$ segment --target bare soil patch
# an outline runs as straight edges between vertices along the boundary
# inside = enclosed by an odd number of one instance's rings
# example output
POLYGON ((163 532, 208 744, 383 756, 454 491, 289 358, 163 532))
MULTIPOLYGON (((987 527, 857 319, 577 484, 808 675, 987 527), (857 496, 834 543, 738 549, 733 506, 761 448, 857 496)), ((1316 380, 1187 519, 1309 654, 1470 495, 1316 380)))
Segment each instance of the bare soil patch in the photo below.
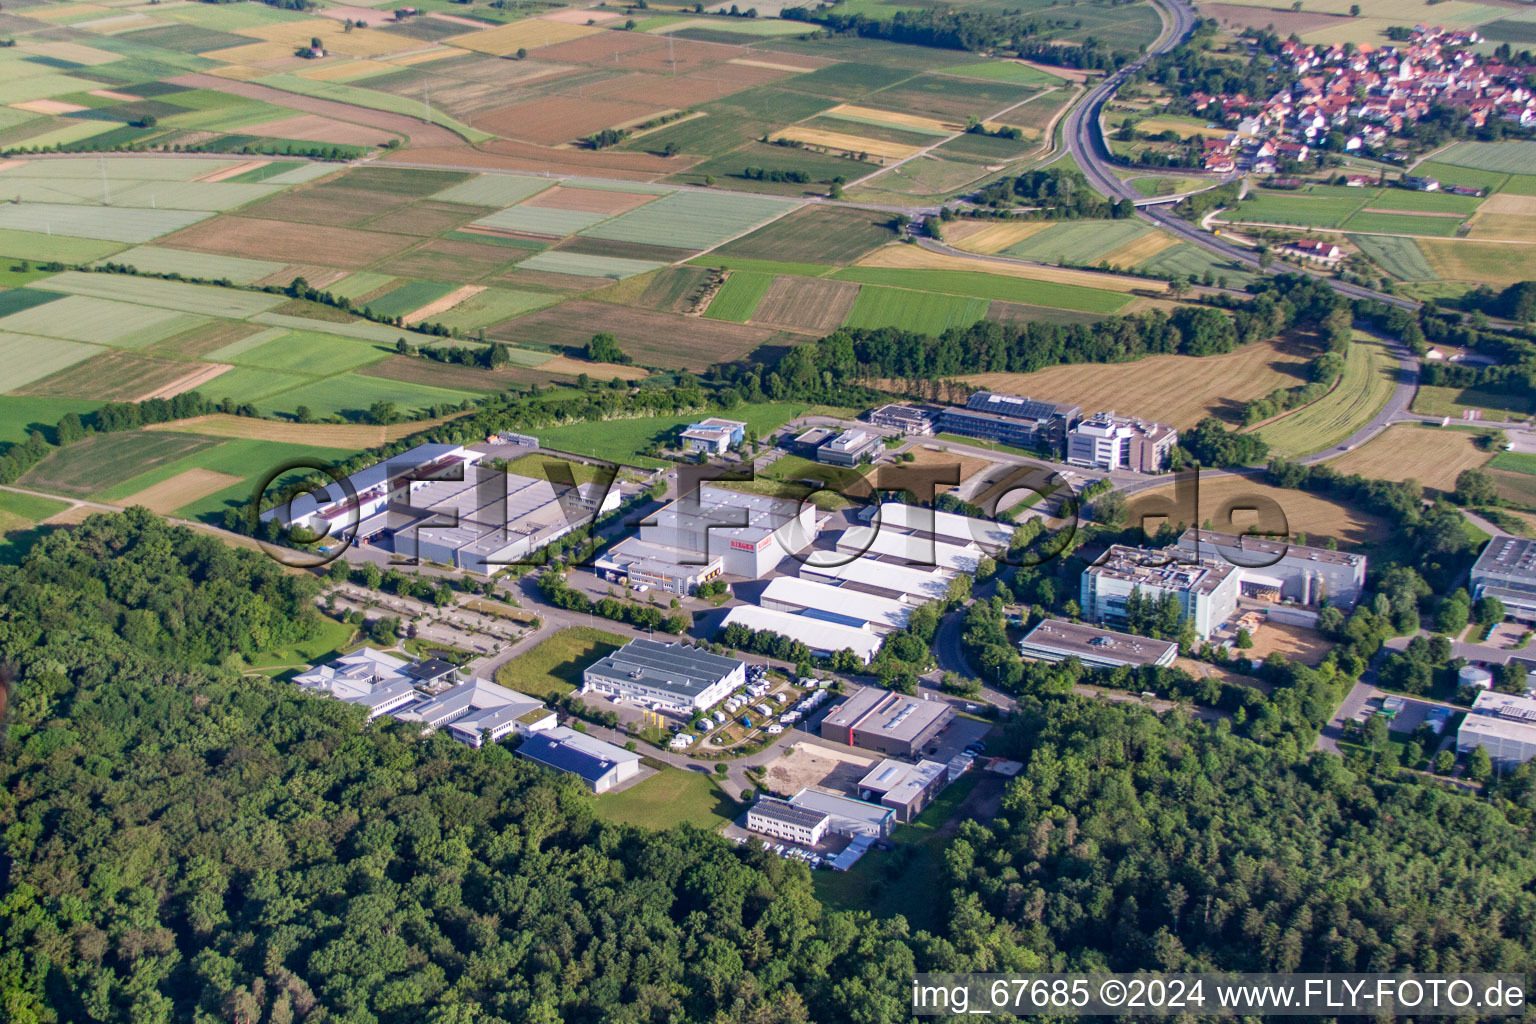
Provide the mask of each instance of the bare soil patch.
POLYGON ((155 398, 171 398, 204 385, 232 368, 229 364, 209 363, 191 364, 196 368, 172 381, 138 395, 132 400, 140 402, 155 398))
POLYGON ((873 758, 867 758, 803 741, 796 744, 767 766, 766 787, 775 794, 788 797, 809 786, 816 786, 836 792, 848 793, 856 789, 858 783, 877 761, 873 758))
POLYGON ((315 114, 303 114, 260 123, 240 128, 241 133, 264 137, 294 139, 334 144, 362 146, 378 146, 398 135, 373 126, 354 124, 315 114))
POLYGON ((764 328, 631 308, 601 302, 573 300, 500 325, 492 336, 573 351, 585 345, 596 332, 614 333, 621 348, 643 366, 702 370, 714 363, 741 358, 772 337, 774 332, 764 328))
POLYGON ((240 477, 200 468, 194 468, 182 472, 166 480, 121 499, 120 504, 126 507, 141 505, 160 515, 166 515, 203 497, 241 482, 240 477))
POLYGON ((254 258, 302 262, 312 261, 329 266, 355 269, 378 261, 419 241, 413 237, 334 226, 319 227, 326 221, 307 223, 225 216, 189 227, 164 239, 161 243, 178 248, 254 258))
POLYGON ((766 324, 821 336, 829 334, 844 321, 856 298, 861 286, 854 283, 815 278, 781 276, 776 278, 760 301, 752 317, 752 322, 766 324))
POLYGON ((557 186, 522 202, 522 206, 560 209, 596 213, 616 214, 628 211, 653 200, 654 196, 644 194, 557 186))

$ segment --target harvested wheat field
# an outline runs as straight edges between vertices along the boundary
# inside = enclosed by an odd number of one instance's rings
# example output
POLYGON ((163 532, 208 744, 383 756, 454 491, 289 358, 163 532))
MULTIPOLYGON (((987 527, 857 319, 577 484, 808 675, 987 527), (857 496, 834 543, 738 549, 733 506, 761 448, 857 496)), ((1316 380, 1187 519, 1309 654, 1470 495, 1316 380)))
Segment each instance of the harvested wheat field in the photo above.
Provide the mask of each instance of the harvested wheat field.
POLYGON ((774 138, 775 142, 783 140, 850 154, 867 154, 882 160, 903 159, 917 152, 919 147, 848 134, 798 126, 794 126, 780 131, 774 138))
POLYGON ((1478 239, 1497 239, 1527 242, 1536 237, 1536 215, 1499 214, 1486 212, 1486 207, 1473 216, 1467 237, 1478 239))
POLYGON ((858 266, 916 269, 951 270, 990 274, 1121 292, 1167 290, 1166 282, 1112 274, 1086 272, 1050 267, 1017 265, 997 262, 980 263, 974 260, 943 254, 911 245, 892 244, 877 250, 858 262, 858 266))
POLYGON ((616 214, 626 212, 656 198, 649 194, 560 186, 554 186, 517 205, 526 207, 551 208, 593 213, 616 214))
POLYGON ((965 125, 951 121, 945 121, 937 118, 896 112, 878 108, 872 108, 849 104, 841 104, 825 112, 827 116, 837 117, 841 115, 849 119, 873 121, 900 128, 909 128, 939 136, 947 135, 964 130, 965 125))
POLYGON ((199 468, 186 470, 161 482, 121 499, 121 504, 125 506, 141 505, 158 514, 167 515, 203 497, 242 482, 240 477, 199 468))
POLYGON ((531 49, 550 46, 605 31, 599 27, 538 18, 530 18, 488 30, 476 31, 442 40, 446 44, 497 56, 513 55, 518 49, 531 49))
POLYGON ((1252 343, 1226 355, 1198 357, 1158 355, 1127 363, 1062 365, 1031 373, 987 373, 961 378, 978 387, 1050 401, 1070 401, 1081 405, 1084 412, 1107 410, 1171 423, 1179 429, 1189 429, 1205 416, 1215 416, 1235 425, 1242 405, 1277 388, 1294 387, 1306 382, 1306 364, 1316 353, 1315 347, 1294 338, 1252 343))
POLYGON ((190 433, 214 437, 265 440, 283 443, 345 449, 362 449, 377 446, 427 429, 446 420, 420 421, 384 426, 357 424, 306 424, 258 419, 222 414, 212 414, 145 426, 145 430, 190 433))
POLYGON ((1330 468, 1344 474, 1356 474, 1370 478, 1394 481, 1413 479, 1426 487, 1446 492, 1454 489, 1457 475, 1463 470, 1481 467, 1492 455, 1475 447, 1473 433, 1456 429, 1399 424, 1393 426, 1364 445, 1328 462, 1330 468))
POLYGON ((375 262, 418 242, 419 238, 333 226, 318 230, 313 224, 239 217, 222 217, 187 228, 160 241, 161 245, 227 255, 295 262, 311 262, 342 268, 358 268, 375 262))
MULTIPOLYGON (((922 466, 950 466, 959 464, 959 481, 962 483, 994 464, 985 459, 978 457, 940 450, 934 447, 917 444, 908 449, 914 460, 906 465, 922 466)), ((938 485, 937 492, 942 493, 952 489, 952 485, 938 485)))
POLYGON ((605 128, 648 119, 663 113, 666 107, 645 102, 591 99, 571 96, 556 95, 494 108, 471 115, 470 122, 476 128, 512 139, 547 145, 569 142, 595 133, 605 128))
POLYGON ((436 300, 402 316, 402 323, 407 326, 416 324, 449 310, 466 300, 485 290, 486 286, 480 285, 465 285, 436 300))
MULTIPOLYGON (((1370 546, 1387 540, 1391 529, 1385 520, 1357 508, 1309 492, 1273 487, 1243 475, 1206 473, 1198 481, 1198 508, 1176 508, 1173 526, 1188 526, 1210 520, 1215 531, 1240 533, 1255 527, 1265 532, 1275 532, 1279 525, 1251 510, 1278 507, 1284 518, 1283 531, 1292 536, 1303 532, 1312 544, 1331 537, 1346 547, 1370 546)), ((1172 484, 1132 496, 1129 505, 1129 523, 1140 524, 1142 515, 1151 515, 1163 501, 1174 499, 1174 488, 1172 484)), ((1158 522, 1151 520, 1143 525, 1155 531, 1158 522)))
POLYGON ((962 220, 944 225, 942 229, 944 241, 959 248, 984 254, 994 254, 1034 235, 1055 224, 1051 221, 1008 221, 962 220))
POLYGON ((842 324, 861 289, 857 283, 793 276, 778 276, 761 299, 751 317, 751 323, 769 325, 822 336, 829 334, 842 324))
POLYGON ((1113 267, 1122 268, 1132 268, 1179 243, 1175 237, 1162 231, 1155 231, 1144 235, 1103 255, 1100 259, 1113 267))
POLYGON ((138 395, 132 400, 140 402, 155 398, 170 398, 201 387, 232 368, 230 364, 210 363, 203 364, 195 363, 178 365, 194 367, 190 371, 162 385, 150 389, 138 395))
POLYGON ((610 380, 616 377, 628 381, 638 380, 648 376, 648 371, 641 367, 610 363, 592 362, 560 355, 538 364, 536 368, 543 372, 565 374, 576 376, 585 374, 595 380, 610 380))
POLYGON ((397 136, 380 128, 351 124, 314 114, 302 114, 242 127, 240 133, 256 136, 362 146, 379 146, 397 136))

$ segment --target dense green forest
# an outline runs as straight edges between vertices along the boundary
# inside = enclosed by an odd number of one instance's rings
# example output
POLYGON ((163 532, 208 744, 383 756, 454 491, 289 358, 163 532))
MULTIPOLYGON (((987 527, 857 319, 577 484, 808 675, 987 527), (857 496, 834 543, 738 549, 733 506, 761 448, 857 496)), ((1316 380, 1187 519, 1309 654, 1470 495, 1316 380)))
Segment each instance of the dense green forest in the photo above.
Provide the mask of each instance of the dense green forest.
POLYGON ((937 934, 818 903, 806 867, 694 830, 648 831, 601 821, 590 794, 493 746, 478 751, 401 725, 364 723, 361 710, 237 671, 237 654, 296 642, 312 629, 312 579, 135 510, 50 534, 16 567, 0 567, 0 663, 17 673, 8 744, 0 758, 0 1018, 18 1024, 61 1021, 328 1022, 902 1022, 913 970, 1017 971, 1085 966, 1529 971, 1536 903, 1526 887, 1536 868, 1526 828, 1536 786, 1508 786, 1486 800, 1426 784, 1356 776, 1336 758, 1253 741, 1185 719, 1048 691, 1025 694, 1005 740, 1027 768, 1010 786, 998 819, 962 825, 931 882, 937 934))

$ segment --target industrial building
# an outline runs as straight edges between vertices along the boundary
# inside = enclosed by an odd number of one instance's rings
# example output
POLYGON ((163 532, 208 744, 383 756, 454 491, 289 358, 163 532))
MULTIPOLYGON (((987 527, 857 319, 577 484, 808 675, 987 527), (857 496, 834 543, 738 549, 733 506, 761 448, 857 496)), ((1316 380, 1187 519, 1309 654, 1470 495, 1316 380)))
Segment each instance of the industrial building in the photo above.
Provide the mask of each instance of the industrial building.
POLYGON ((1080 605, 1084 620, 1125 624, 1127 598, 1138 590, 1143 599, 1158 600, 1172 594, 1200 638, 1208 637, 1235 612, 1243 570, 1213 558, 1188 563, 1177 559, 1177 553, 1112 545, 1100 562, 1083 570, 1080 582, 1080 605))
POLYGON ((870 523, 872 529, 938 540, 956 546, 974 546, 995 557, 1009 551, 1016 527, 1006 524, 901 502, 886 502, 859 512, 859 518, 870 523))
POLYGON ((1066 459, 1069 464, 1111 471, 1125 469, 1141 473, 1154 473, 1164 468, 1169 453, 1177 441, 1178 432, 1169 424, 1116 415, 1113 411, 1096 413, 1080 421, 1067 431, 1066 459))
POLYGON ((759 603, 763 608, 800 614, 809 613, 826 616, 831 621, 840 621, 858 628, 866 628, 882 635, 906 626, 914 606, 897 600, 849 591, 837 586, 801 578, 777 577, 768 584, 759 597, 759 603))
POLYGON ((514 732, 524 737, 538 731, 554 728, 557 724, 556 716, 541 701, 487 680, 476 678, 454 686, 427 702, 399 716, 402 720, 420 722, 431 730, 446 728, 455 739, 471 747, 481 747, 486 740, 497 742, 514 732))
POLYGON ((943 788, 947 781, 947 769, 944 764, 926 759, 913 763, 887 758, 874 767, 858 784, 860 799, 870 802, 877 802, 895 812, 897 820, 904 823, 912 822, 943 788))
POLYGON ((369 719, 403 710, 426 699, 417 689, 417 679, 408 673, 411 663, 403 659, 366 647, 295 676, 292 681, 309 691, 326 695, 367 709, 369 719))
POLYGON ((885 439, 880 435, 856 428, 842 431, 824 441, 815 448, 814 457, 816 461, 834 466, 849 467, 856 466, 867 457, 872 458, 883 449, 885 439))
POLYGON ((504 472, 482 463, 484 453, 459 445, 426 443, 350 476, 347 483, 356 500, 335 484, 327 485, 326 495, 300 494, 288 504, 264 511, 261 518, 320 535, 353 535, 361 543, 386 542, 395 553, 485 575, 527 558, 537 550, 620 505, 619 489, 590 484, 566 486, 504 472))
POLYGON ((1484 747, 1495 764, 1505 769, 1536 758, 1536 698, 1484 690, 1478 696, 1457 731, 1457 753, 1464 755, 1479 746, 1484 747))
POLYGON ((832 741, 879 752, 889 757, 911 758, 920 754, 956 717, 953 708, 945 701, 930 701, 873 687, 865 687, 829 713, 821 723, 821 736, 832 741))
POLYGON ((1078 658, 1086 667, 1096 668, 1139 667, 1145 665, 1169 666, 1173 663, 1179 651, 1176 643, 1113 631, 1094 626, 1057 619, 1045 619, 1020 641, 1020 654, 1025 658, 1048 662, 1060 662, 1072 657, 1078 658))
POLYGON ((805 644, 813 653, 825 656, 847 649, 863 662, 869 662, 879 650, 884 639, 865 626, 857 625, 863 621, 853 616, 833 616, 822 613, 796 613, 753 605, 739 605, 730 609, 722 622, 722 626, 738 625, 754 630, 776 633, 805 644))
POLYGON ((843 531, 836 544, 836 550, 842 554, 859 556, 885 563, 943 569, 952 573, 975 573, 982 555, 981 549, 973 543, 959 545, 924 536, 871 526, 856 526, 843 531))
POLYGON ((890 598, 914 605, 945 599, 955 574, 937 569, 902 566, 844 554, 834 556, 845 561, 837 565, 818 565, 814 554, 799 567, 800 578, 834 585, 854 593, 890 598))
POLYGON ((788 801, 767 795, 759 797, 748 812, 746 823, 748 829, 784 841, 812 847, 818 844, 825 835, 830 824, 830 816, 824 812, 795 805, 788 801))
MULTIPOLYGON (((1243 596, 1315 606, 1323 603, 1345 609, 1354 608, 1364 591, 1367 566, 1366 556, 1292 543, 1282 540, 1246 535, 1237 535, 1190 528, 1180 538, 1177 546, 1182 556, 1196 559, 1216 557, 1241 569, 1241 592, 1243 596)), ((1533 577, 1532 599, 1536 601, 1536 577, 1533 577)))
POLYGON ((923 436, 932 436, 934 432, 934 423, 939 411, 936 407, 893 403, 872 411, 868 416, 869 422, 873 425, 897 429, 904 435, 923 436))
POLYGON ((612 582, 624 581, 631 587, 645 586, 679 596, 689 596, 697 586, 712 581, 724 572, 724 560, 719 556, 703 558, 694 553, 681 552, 661 544, 648 543, 639 537, 628 537, 610 547, 593 561, 594 573, 612 582))
POLYGON ((1496 597, 1504 604, 1508 618, 1528 624, 1536 623, 1536 540, 1500 536, 1490 540, 1471 570, 1470 581, 1472 597, 1478 599, 1487 596, 1496 597))
POLYGON ((963 409, 948 407, 941 409, 936 421, 939 431, 1037 450, 1058 451, 1062 447, 1067 432, 1078 417, 1080 407, 979 390, 971 395, 963 409))
POLYGON ((810 788, 804 788, 790 798, 789 803, 798 808, 822 814, 827 818, 826 831, 839 835, 853 837, 884 838, 889 835, 895 818, 895 812, 886 807, 810 788))
POLYGON ((562 726, 531 733, 516 750, 516 754, 545 767, 578 776, 596 793, 603 793, 638 774, 641 767, 641 755, 562 726))
POLYGON ((747 424, 743 422, 712 417, 690 425, 680 433, 683 448, 688 451, 721 454, 743 441, 747 424))
POLYGON ((746 663, 678 642, 667 643, 650 640, 634 640, 584 669, 582 693, 595 693, 611 699, 628 701, 684 715, 706 710, 725 698, 732 690, 746 685, 746 663))
POLYGON ((672 549, 681 554, 679 561, 702 562, 719 556, 725 574, 751 579, 764 578, 788 554, 802 550, 814 541, 821 521, 813 504, 701 485, 693 494, 684 496, 655 512, 650 523, 640 526, 640 539, 646 543, 672 549))

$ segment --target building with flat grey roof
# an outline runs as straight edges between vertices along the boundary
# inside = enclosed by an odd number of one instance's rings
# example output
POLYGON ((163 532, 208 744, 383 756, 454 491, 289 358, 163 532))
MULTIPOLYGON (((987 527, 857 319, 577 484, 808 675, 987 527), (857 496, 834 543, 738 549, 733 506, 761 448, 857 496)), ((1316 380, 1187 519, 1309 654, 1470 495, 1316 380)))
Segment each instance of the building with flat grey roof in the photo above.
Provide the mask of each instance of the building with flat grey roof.
POLYGON ((912 822, 943 788, 947 779, 947 765, 926 759, 913 763, 887 758, 875 766, 858 784, 859 798, 869 802, 878 802, 894 811, 899 822, 912 822))
POLYGON ((943 432, 979 438, 1021 447, 1056 451, 1060 449, 1068 431, 1078 417, 1080 406, 1045 401, 986 391, 978 391, 970 396, 964 408, 943 407, 938 416, 938 429, 943 432))
POLYGON ((1363 555, 1298 544, 1279 539, 1226 533, 1190 528, 1179 538, 1178 549, 1188 558, 1216 558, 1241 568, 1241 595, 1314 606, 1324 603, 1345 609, 1354 608, 1364 591, 1368 559, 1363 555))
POLYGON ((476 678, 457 685, 400 716, 402 720, 419 722, 432 730, 445 728, 457 740, 471 747, 481 747, 485 741, 496 742, 513 733, 524 736, 557 726, 556 716, 539 700, 484 679, 476 678))
POLYGON ((850 593, 850 600, 858 600, 856 594, 868 594, 895 599, 914 606, 946 598, 955 574, 944 570, 903 566, 845 554, 835 556, 840 564, 818 565, 817 553, 812 552, 802 564, 799 571, 799 578, 836 585, 850 593))
POLYGON ((617 651, 595 662, 584 670, 582 691, 656 707, 686 715, 709 708, 746 683, 744 662, 680 643, 666 643, 650 640, 633 640, 617 651))
POLYGON ((862 429, 847 429, 828 439, 816 448, 814 456, 817 462, 844 467, 855 466, 866 457, 872 457, 883 450, 884 440, 882 436, 862 429))
POLYGON ((724 559, 717 555, 706 558, 659 544, 650 543, 637 536, 625 538, 607 549, 593 561, 593 573, 611 582, 624 581, 629 587, 645 586, 679 596, 689 596, 699 585, 712 581, 724 572, 724 559))
POLYGON ((759 797, 748 813, 746 823, 749 830, 812 848, 819 843, 828 829, 831 817, 826 813, 809 807, 797 806, 786 800, 766 795, 759 797))
POLYGON ((954 719, 954 709, 945 701, 931 701, 873 687, 865 687, 830 712, 821 723, 821 737, 851 746, 873 750, 892 757, 912 757, 921 753, 954 719))
POLYGON ((1093 668, 1138 667, 1150 664, 1164 666, 1171 665, 1177 656, 1179 647, 1176 643, 1113 631, 1090 625, 1057 619, 1046 619, 1039 623, 1020 643, 1020 653, 1025 658, 1049 662, 1060 662, 1075 656, 1085 665, 1093 668))
POLYGON ((426 699, 416 688, 417 680, 410 674, 411 662, 371 648, 364 647, 296 675, 292 681, 310 692, 319 693, 366 708, 370 719, 383 715, 401 712, 426 699))
POLYGON ((1113 411, 1096 413, 1081 420, 1067 432, 1067 460, 1069 464, 1112 471, 1122 469, 1143 473, 1153 473, 1163 468, 1169 453, 1177 441, 1177 431, 1169 424, 1116 415, 1113 411))
POLYGON ((827 815, 826 830, 838 835, 857 837, 883 838, 889 835, 895 818, 895 812, 889 808, 815 789, 804 788, 790 798, 790 803, 796 807, 827 815))
POLYGON ((934 432, 934 420, 939 411, 936 407, 895 403, 891 403, 869 412, 868 419, 871 424, 896 429, 907 435, 924 436, 932 436, 934 432))
POLYGON ((1134 591, 1144 599, 1157 600, 1172 594, 1200 638, 1207 638, 1231 616, 1236 608, 1242 570, 1228 563, 1208 558, 1193 562, 1181 561, 1179 550, 1163 551, 1112 545, 1099 563, 1086 568, 1080 578, 1080 603, 1084 620, 1125 624, 1127 600, 1134 591))
POLYGON ((1504 536, 1491 539, 1471 569, 1470 579, 1472 595, 1475 599, 1487 596, 1496 597, 1504 604, 1507 616, 1523 623, 1536 623, 1536 540, 1504 536))
POLYGON ((650 521, 640 526, 640 539, 649 544, 670 548, 692 561, 702 562, 715 557, 722 559, 724 573, 750 579, 763 579, 787 554, 804 549, 814 541, 821 521, 813 504, 704 485, 653 513, 650 521))
POLYGON ((561 725, 528 735, 514 753, 550 769, 578 776, 594 793, 603 793, 640 773, 642 755, 561 725))
POLYGON ((1485 748, 1493 761, 1504 769, 1536 758, 1536 698, 1485 690, 1480 693, 1458 729, 1457 740, 1458 753, 1463 755, 1480 746, 1485 748))

